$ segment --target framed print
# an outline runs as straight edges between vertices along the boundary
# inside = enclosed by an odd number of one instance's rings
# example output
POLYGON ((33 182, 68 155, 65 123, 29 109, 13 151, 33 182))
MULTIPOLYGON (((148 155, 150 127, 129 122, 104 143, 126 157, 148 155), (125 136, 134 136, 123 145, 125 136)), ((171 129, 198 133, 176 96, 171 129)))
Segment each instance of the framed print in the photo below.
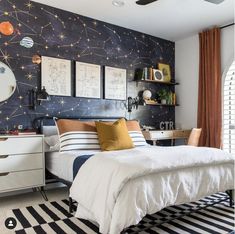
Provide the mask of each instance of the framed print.
POLYGON ((118 100, 126 100, 127 92, 127 76, 126 69, 123 69, 111 67, 106 66, 105 69, 105 89, 104 87, 105 93, 105 99, 118 100))
POLYGON ((167 82, 171 82, 171 74, 170 65, 166 64, 158 63, 158 67, 160 71, 161 70, 163 74, 164 78, 164 81, 167 82))
POLYGON ((41 71, 41 87, 45 87, 49 95, 64 96, 71 96, 72 94, 71 81, 72 81, 71 70, 71 61, 69 60, 54 58, 50 57, 42 56, 41 71))
POLYGON ((101 67, 102 66, 93 64, 78 62, 76 62, 76 97, 93 98, 101 98, 101 67))

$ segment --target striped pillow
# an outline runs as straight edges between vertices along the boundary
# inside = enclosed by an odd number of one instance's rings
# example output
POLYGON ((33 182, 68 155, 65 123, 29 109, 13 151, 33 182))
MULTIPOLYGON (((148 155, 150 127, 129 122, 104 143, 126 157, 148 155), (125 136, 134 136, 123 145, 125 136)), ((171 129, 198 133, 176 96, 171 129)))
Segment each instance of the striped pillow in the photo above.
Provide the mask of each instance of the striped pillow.
POLYGON ((135 147, 144 146, 148 145, 147 144, 147 143, 143 135, 139 124, 138 121, 132 120, 130 121, 126 121, 127 129, 128 127, 128 132, 130 136, 132 139, 133 143, 135 147))
POLYGON ((147 143, 141 131, 128 131, 129 134, 132 140, 135 147, 144 146, 148 145, 147 144, 147 143))
POLYGON ((71 120, 61 119, 56 121, 56 123, 60 137, 60 152, 79 150, 86 150, 94 152, 100 151, 101 150, 100 145, 98 140, 98 136, 96 131, 95 122, 84 122, 77 120, 71 120))

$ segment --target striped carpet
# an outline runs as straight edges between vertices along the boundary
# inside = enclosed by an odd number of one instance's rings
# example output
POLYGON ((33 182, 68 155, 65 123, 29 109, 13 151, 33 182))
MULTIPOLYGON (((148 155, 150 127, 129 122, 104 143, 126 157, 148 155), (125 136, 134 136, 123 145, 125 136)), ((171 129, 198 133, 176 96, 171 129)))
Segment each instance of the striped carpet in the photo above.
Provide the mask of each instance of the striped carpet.
MULTIPOLYGON (((166 208, 159 212, 153 215, 147 215, 140 223, 125 230, 125 233, 139 233, 143 234, 147 233, 172 234, 182 234, 186 233, 195 234, 204 234, 208 233, 219 234, 224 234, 233 233, 234 227, 234 209, 229 207, 228 200, 217 204, 215 203, 227 198, 226 193, 219 193, 194 202, 178 206, 174 206, 166 208)), ((56 233, 63 234, 71 234, 76 233, 83 234, 87 233, 89 234, 98 233, 98 227, 89 221, 78 219, 69 213, 68 212, 68 200, 61 200, 63 201, 46 202, 46 203, 19 209, 15 209, 11 211, 11 216, 16 218, 17 222, 17 226, 15 230, 17 234, 29 233, 48 234, 56 233)))

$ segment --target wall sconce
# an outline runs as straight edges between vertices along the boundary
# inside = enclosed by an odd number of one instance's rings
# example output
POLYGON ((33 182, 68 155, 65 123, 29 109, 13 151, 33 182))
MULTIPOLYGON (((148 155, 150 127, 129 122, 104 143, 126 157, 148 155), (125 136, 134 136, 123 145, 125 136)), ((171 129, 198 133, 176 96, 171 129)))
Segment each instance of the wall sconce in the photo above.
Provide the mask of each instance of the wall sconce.
POLYGON ((29 91, 29 105, 30 109, 31 109, 35 110, 37 105, 41 105, 41 102, 44 101, 48 101, 50 100, 50 96, 49 95, 46 91, 45 87, 44 87, 40 90, 35 91, 34 89, 33 89, 29 91))
POLYGON ((143 100, 145 99, 140 98, 137 96, 136 98, 128 97, 128 101, 127 106, 128 112, 131 113, 133 108, 138 109, 138 106, 141 105, 146 105, 145 101, 143 100))

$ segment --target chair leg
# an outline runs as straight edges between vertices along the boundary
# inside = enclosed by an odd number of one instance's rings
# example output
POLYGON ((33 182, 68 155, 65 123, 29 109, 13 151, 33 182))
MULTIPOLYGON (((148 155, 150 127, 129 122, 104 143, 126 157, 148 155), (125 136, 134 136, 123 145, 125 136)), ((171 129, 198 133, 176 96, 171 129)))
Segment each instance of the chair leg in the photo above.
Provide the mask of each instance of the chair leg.
POLYGON ((71 197, 69 197, 69 213, 72 213, 73 211, 73 201, 71 197))

